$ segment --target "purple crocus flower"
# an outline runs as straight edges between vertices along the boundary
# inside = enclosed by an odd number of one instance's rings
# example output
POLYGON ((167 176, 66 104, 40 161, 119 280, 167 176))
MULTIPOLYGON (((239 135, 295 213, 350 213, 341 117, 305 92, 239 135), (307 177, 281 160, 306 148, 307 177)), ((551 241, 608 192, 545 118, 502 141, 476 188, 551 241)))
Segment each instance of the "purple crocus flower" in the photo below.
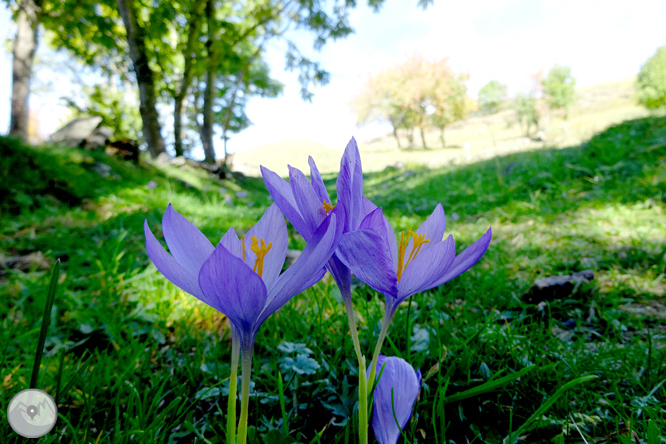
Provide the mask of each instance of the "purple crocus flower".
MULTIPOLYGON (((333 205, 314 160, 309 156, 311 182, 300 170, 289 166, 289 184, 274 172, 262 166, 261 170, 267 188, 272 198, 302 237, 309 243, 312 235, 333 208, 343 207, 345 215, 344 233, 351 232, 358 228, 367 208, 364 204, 362 195, 363 181, 360 155, 355 139, 352 137, 346 148, 342 158, 336 185, 338 198, 338 206, 333 205)), ((347 312, 357 355, 360 359, 360 348, 355 334, 356 330, 351 294, 351 272, 334 254, 326 265, 340 290, 347 312)))
MULTIPOLYGON (((257 331, 264 321, 294 296, 313 285, 322 278, 325 272, 323 268, 335 250, 344 229, 344 218, 338 219, 339 211, 335 211, 320 224, 310 237, 310 241, 293 266, 280 275, 286 257, 287 243, 287 232, 285 220, 275 203, 266 212, 257 224, 239 239, 232 226, 215 248, 198 229, 169 205, 163 219, 163 229, 165 238, 172 255, 167 253, 150 230, 146 220, 144 227, 148 255, 161 273, 176 285, 226 315, 232 323, 232 345, 239 343, 242 362, 241 416, 238 431, 238 444, 246 444, 247 429, 252 351, 257 331)), ((234 345, 232 349, 232 377, 235 381, 237 355, 233 351, 234 345)), ((232 411, 232 423, 235 418, 235 398, 229 397, 232 411)), ((228 426, 228 431, 233 434, 233 427, 228 426)))
MULTIPOLYGON (((411 365, 401 358, 380 356, 375 367, 376 374, 382 373, 374 391, 374 403, 372 424, 376 439, 381 444, 396 444, 402 431, 408 422, 412 414, 412 409, 421 387, 421 375, 420 370, 415 371, 411 365)), ((366 371, 371 374, 371 367, 366 371)))
POLYGON ((365 198, 364 204, 369 212, 361 222, 358 230, 344 234, 335 255, 360 279, 375 289, 386 295, 386 316, 392 318, 399 304, 412 295, 441 285, 468 270, 481 258, 487 249, 492 236, 491 229, 461 253, 456 255, 454 238, 450 235, 443 241, 445 226, 445 215, 440 203, 434 211, 416 231, 402 232, 399 243, 390 224, 379 208, 365 198))
POLYGON ((333 253, 342 234, 343 221, 332 214, 312 234, 310 241, 293 266, 280 275, 286 255, 288 235, 284 217, 276 205, 271 205, 259 222, 239 239, 232 226, 216 247, 190 222, 172 208, 170 203, 163 218, 163 231, 171 256, 166 252, 150 230, 146 220, 144 227, 148 255, 161 273, 176 285, 227 316, 237 329, 243 349, 252 346, 257 330, 266 319, 295 295, 307 289, 323 277, 323 267, 333 253))

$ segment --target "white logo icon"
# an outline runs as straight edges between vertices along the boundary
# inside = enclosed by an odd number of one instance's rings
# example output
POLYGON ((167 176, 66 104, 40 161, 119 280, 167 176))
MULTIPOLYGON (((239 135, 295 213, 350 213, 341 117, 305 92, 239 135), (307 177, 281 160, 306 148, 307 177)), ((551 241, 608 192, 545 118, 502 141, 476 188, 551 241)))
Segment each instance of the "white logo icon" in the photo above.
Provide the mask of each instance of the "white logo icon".
POLYGON ((27 389, 20 392, 14 396, 9 404, 7 412, 9 423, 13 430, 18 434, 24 437, 31 438, 38 438, 48 433, 55 425, 57 418, 57 407, 52 397, 42 390, 32 389, 27 389))

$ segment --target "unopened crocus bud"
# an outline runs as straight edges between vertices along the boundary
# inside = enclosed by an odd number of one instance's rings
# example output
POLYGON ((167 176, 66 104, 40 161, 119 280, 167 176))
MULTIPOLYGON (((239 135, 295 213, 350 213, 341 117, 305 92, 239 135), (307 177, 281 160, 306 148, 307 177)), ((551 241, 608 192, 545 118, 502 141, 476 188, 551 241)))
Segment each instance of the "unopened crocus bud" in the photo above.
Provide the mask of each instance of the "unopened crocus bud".
POLYGON ((380 356, 377 362, 376 374, 381 376, 374 392, 374 403, 372 424, 376 439, 381 444, 396 444, 403 429, 409 421, 412 414, 412 408, 417 398, 421 385, 421 375, 420 370, 415 371, 411 365, 401 358, 380 356))

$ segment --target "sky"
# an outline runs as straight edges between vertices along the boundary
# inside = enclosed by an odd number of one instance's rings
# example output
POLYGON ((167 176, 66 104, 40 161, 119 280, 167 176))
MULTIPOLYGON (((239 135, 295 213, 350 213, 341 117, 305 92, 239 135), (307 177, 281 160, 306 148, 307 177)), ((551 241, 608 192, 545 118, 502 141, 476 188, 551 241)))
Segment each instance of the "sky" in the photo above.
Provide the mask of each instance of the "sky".
MULTIPOLYGON (((454 69, 469 73, 468 92, 474 98, 481 87, 493 79, 508 85, 510 95, 527 90, 531 87, 530 75, 540 71, 546 72, 555 64, 570 66, 579 87, 625 78, 638 73, 642 64, 666 43, 666 2, 662 0, 493 0, 460 1, 437 0, 425 10, 418 7, 416 0, 386 0, 379 12, 374 12, 361 2, 350 15, 350 22, 356 33, 344 39, 327 43, 319 53, 312 50, 313 36, 300 30, 291 36, 304 51, 318 60, 331 74, 330 84, 314 89, 315 96, 310 104, 300 99, 297 73, 284 71, 284 43, 274 42, 268 46, 267 57, 273 76, 285 84, 284 93, 277 99, 253 98, 248 104, 247 113, 254 125, 231 138, 227 145, 232 153, 284 140, 307 140, 342 150, 352 135, 360 142, 388 133, 387 125, 371 125, 359 128, 349 103, 360 92, 368 77, 403 61, 411 55, 420 55, 433 60, 447 58, 454 69)), ((55 116, 41 121, 41 132, 48 135, 62 124, 58 117, 65 114, 57 107, 59 92, 42 92, 31 99, 31 105, 40 107, 40 116, 55 116)), ((4 103, 0 108, 0 131, 7 131, 11 78, 11 56, 3 48, 0 58, 0 98, 4 103)), ((7 10, 0 13, 0 28, 11 39, 14 31, 7 10)))

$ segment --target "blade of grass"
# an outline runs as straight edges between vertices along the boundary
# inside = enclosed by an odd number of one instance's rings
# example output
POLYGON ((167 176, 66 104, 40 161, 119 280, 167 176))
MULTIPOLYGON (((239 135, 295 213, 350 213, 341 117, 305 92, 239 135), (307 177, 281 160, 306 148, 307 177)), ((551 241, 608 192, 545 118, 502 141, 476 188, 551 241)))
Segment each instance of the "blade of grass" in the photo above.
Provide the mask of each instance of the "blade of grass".
POLYGON ((288 435, 289 430, 288 423, 288 417, 286 411, 285 401, 284 394, 284 389, 282 377, 280 372, 278 368, 278 392, 279 400, 283 422, 283 436, 286 438, 288 435))
POLYGON ((511 382, 519 378, 527 373, 535 367, 533 364, 532 366, 526 367, 516 372, 498 379, 488 381, 485 383, 476 387, 448 396, 441 400, 444 404, 458 401, 469 398, 474 397, 493 390, 511 382))
POLYGON ((47 332, 50 322, 50 313, 54 303, 60 269, 60 261, 58 258, 53 266, 48 293, 43 315, 39 338, 30 383, 30 388, 37 388, 38 379, 42 356, 47 332))
POLYGON ((597 375, 586 375, 588 376, 583 376, 570 381, 558 389, 555 394, 544 403, 514 432, 513 432, 503 440, 503 444, 513 444, 518 441, 519 437, 527 432, 536 424, 536 420, 542 416, 562 395, 570 389, 576 386, 597 378, 597 375))

